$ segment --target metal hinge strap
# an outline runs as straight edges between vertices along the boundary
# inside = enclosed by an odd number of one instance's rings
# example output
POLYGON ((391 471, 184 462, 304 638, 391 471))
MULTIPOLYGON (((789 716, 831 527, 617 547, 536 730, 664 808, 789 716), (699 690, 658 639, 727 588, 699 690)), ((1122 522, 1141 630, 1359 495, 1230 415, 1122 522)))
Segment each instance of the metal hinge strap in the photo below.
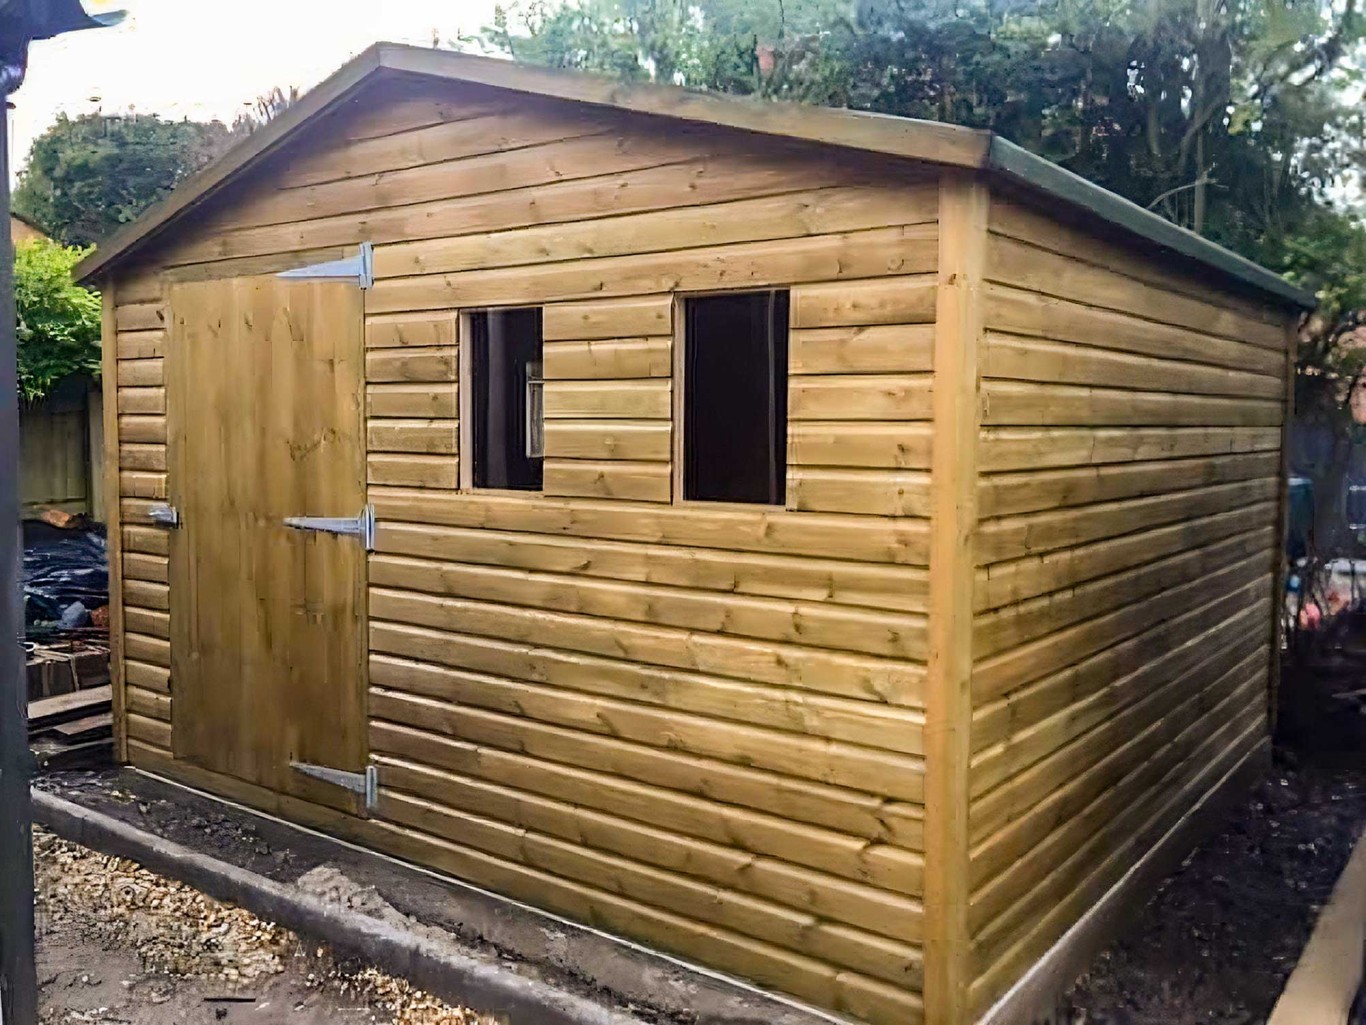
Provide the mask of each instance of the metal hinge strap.
POLYGON ((378 777, 377 766, 368 765, 363 772, 353 772, 310 763, 290 762, 291 768, 300 773, 363 796, 367 810, 374 810, 377 804, 378 788, 378 777))
POLYGON ((362 242, 356 255, 338 260, 328 261, 288 270, 277 273, 277 277, 291 279, 322 280, 356 280, 362 289, 370 289, 374 283, 373 260, 373 248, 370 242, 362 242))
POLYGON ((304 516, 286 517, 283 521, 286 526, 301 530, 329 533, 359 537, 366 551, 374 551, 376 518, 373 505, 367 505, 356 517, 324 517, 304 516))
POLYGON ((181 527, 181 519, 177 508, 168 504, 158 504, 152 506, 148 511, 148 515, 153 524, 172 529, 181 527))

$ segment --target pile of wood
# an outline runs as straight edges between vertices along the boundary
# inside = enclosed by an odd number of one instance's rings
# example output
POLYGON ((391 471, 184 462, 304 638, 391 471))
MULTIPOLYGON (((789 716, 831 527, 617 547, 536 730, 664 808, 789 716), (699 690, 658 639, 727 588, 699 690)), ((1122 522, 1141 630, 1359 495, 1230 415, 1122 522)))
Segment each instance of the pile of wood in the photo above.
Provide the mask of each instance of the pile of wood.
POLYGON ((26 670, 29 701, 104 685, 110 682, 108 637, 96 634, 88 638, 71 638, 43 643, 26 643, 26 670))
POLYGON ((39 770, 95 767, 109 763, 112 758, 111 686, 107 684, 30 701, 28 705, 29 743, 39 770))

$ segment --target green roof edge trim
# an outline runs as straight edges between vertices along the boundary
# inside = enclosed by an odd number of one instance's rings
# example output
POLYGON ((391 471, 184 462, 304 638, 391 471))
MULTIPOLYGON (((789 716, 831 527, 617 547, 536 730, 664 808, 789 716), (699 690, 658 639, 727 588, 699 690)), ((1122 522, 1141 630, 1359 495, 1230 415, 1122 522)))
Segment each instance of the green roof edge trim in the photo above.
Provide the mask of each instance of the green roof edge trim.
POLYGON ((1306 310, 1312 310, 1318 305, 1315 295, 1290 283, 1272 271, 1154 213, 1074 173, 993 133, 988 152, 987 169, 993 174, 1018 183, 1033 192, 1042 192, 1136 234, 1162 247, 1209 266, 1258 290, 1272 293, 1306 310))

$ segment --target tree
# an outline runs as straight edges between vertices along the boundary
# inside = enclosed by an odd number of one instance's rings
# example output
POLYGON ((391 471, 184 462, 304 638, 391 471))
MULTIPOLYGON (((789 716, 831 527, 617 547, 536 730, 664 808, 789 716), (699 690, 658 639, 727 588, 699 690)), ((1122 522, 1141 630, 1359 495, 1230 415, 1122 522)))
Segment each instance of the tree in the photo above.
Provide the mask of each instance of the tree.
POLYGON ((233 143, 233 132, 220 122, 169 121, 147 114, 112 115, 97 113, 73 118, 63 115, 35 141, 13 197, 13 209, 40 225, 50 236, 67 245, 85 246, 95 244, 132 219, 233 143))
POLYGON ((1289 238, 1312 212, 1327 210, 1325 194, 1362 162, 1362 112, 1345 87, 1360 81, 1363 23, 1354 0, 1183 0, 857 0, 852 12, 819 0, 793 6, 780 0, 586 0, 502 10, 483 42, 520 59, 723 91, 795 98, 991 129, 1180 224, 1282 270, 1289 238))
POLYGON ((728 92, 789 98, 987 128, 1320 293, 1325 302, 1307 337, 1307 359, 1330 369, 1347 329, 1366 316, 1358 260, 1366 250, 1366 226, 1332 202, 1333 195, 1362 187, 1360 168, 1366 165, 1366 111, 1354 98, 1366 82, 1362 40, 1366 27, 1355 0, 1026 0, 854 0, 850 10, 823 0, 576 0, 553 6, 541 0, 526 8, 500 9, 495 25, 481 37, 485 46, 528 61, 728 92))
POLYGON ((1354 381, 1366 381, 1366 223, 1342 204, 1341 197, 1361 194, 1366 155, 1366 64, 1358 0, 870 0, 852 0, 852 9, 769 0, 572 0, 501 11, 483 45, 523 60, 727 92, 789 98, 987 128, 1283 275, 1319 295, 1320 307, 1302 328, 1296 386, 1297 432, 1328 440, 1319 459, 1297 459, 1306 473, 1321 468, 1315 488, 1329 507, 1338 493, 1347 452, 1366 441, 1366 427, 1354 424, 1343 405, 1354 381))
POLYGON ((103 240, 124 223, 128 223, 190 175, 275 118, 300 99, 299 89, 276 87, 252 100, 228 127, 221 122, 172 121, 148 114, 111 115, 99 113, 71 118, 64 114, 34 143, 13 198, 13 209, 40 225, 51 236, 68 245, 90 245, 103 240))
POLYGON ((528 62, 606 74, 626 80, 653 81, 733 93, 777 96, 838 105, 839 65, 826 61, 820 40, 839 19, 845 6, 837 0, 596 0, 563 4, 534 0, 524 5, 496 8, 494 24, 474 41, 485 48, 528 62))
POLYGON ((36 239, 16 246, 14 284, 17 317, 18 377, 21 394, 30 401, 44 397, 60 380, 77 373, 99 374, 100 365, 101 300, 98 294, 73 283, 72 269, 90 250, 64 246, 48 239, 36 239))
POLYGON ((1267 246, 1321 205, 1325 191, 1361 158, 1350 142, 1361 114, 1342 88, 1344 77, 1357 74, 1362 25, 1352 1, 1310 0, 1287 9, 1279 0, 1039 0, 1035 2, 946 4, 939 0, 861 0, 847 48, 855 106, 987 127, 1172 220, 1250 256, 1269 256, 1267 246))
POLYGON ((234 119, 231 131, 234 138, 252 134, 268 124, 298 102, 301 94, 298 87, 291 86, 287 91, 277 86, 265 93, 259 95, 247 105, 246 109, 234 119))

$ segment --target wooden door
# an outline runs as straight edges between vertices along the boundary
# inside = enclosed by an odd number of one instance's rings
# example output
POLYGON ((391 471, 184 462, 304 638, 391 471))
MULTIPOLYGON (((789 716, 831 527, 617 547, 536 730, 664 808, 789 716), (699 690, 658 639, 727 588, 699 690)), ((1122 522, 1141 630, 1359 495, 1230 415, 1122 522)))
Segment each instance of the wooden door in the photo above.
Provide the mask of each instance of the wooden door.
POLYGON ((261 277, 175 284, 170 288, 171 336, 167 354, 169 493, 182 524, 172 535, 170 576, 173 752, 177 759, 277 791, 355 812, 362 808, 354 792, 303 775, 291 763, 308 763, 359 773, 365 767, 365 550, 358 537, 293 530, 282 521, 291 516, 355 516, 364 506, 362 290, 354 283, 261 277))

